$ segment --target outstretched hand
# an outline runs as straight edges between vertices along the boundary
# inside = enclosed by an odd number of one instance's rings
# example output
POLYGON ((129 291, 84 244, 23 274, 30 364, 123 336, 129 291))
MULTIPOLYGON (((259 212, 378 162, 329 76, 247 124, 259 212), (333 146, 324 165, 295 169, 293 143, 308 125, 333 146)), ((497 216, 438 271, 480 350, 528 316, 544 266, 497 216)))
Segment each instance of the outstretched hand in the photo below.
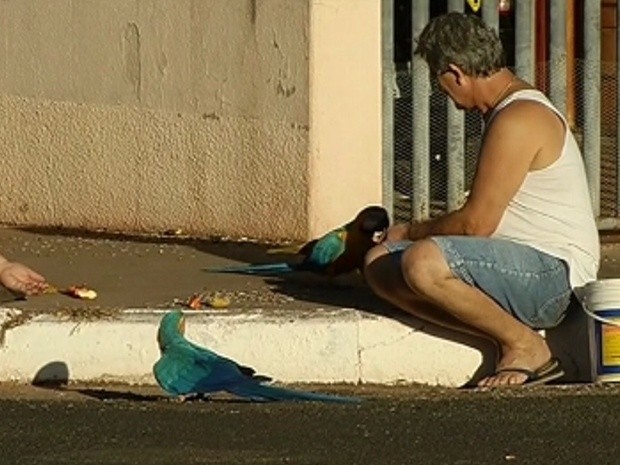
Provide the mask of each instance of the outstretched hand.
POLYGON ((44 291, 48 286, 45 278, 23 264, 16 262, 5 261, 0 264, 0 284, 12 291, 28 295, 37 295, 44 291))

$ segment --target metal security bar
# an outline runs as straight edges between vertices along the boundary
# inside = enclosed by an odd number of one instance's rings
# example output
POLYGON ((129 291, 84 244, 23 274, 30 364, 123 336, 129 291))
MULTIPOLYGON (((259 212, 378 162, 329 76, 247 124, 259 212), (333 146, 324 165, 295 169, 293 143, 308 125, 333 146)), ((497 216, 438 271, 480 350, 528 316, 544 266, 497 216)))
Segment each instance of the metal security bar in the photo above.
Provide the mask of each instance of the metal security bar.
POLYGON ((585 163, 593 206, 596 216, 600 218, 601 210, 600 200, 601 188, 601 100, 600 95, 601 73, 601 0, 594 1, 590 0, 584 2, 584 56, 583 117, 583 151, 585 159, 585 163))
POLYGON ((533 18, 532 0, 517 0, 515 7, 518 20, 515 26, 515 73, 520 76, 528 82, 533 83, 535 79, 534 56, 532 48, 533 29, 531 18, 533 18), (525 19, 530 17, 530 21, 525 19))
MULTIPOLYGON (((430 80, 427 66, 421 57, 415 55, 412 59, 411 72, 411 88, 412 112, 415 117, 412 132, 412 149, 416 156, 412 158, 412 173, 414 173, 414 182, 412 188, 412 219, 417 220, 423 219, 429 216, 429 193, 430 127, 430 102, 429 98, 430 90, 430 80)), ((417 37, 429 20, 429 12, 428 1, 414 1, 412 11, 412 27, 413 37, 417 37)))
POLYGON ((550 7, 550 44, 549 77, 550 85, 548 94, 551 101, 562 114, 566 115, 566 95, 567 89, 566 82, 567 78, 566 33, 566 0, 560 1, 552 1, 550 7))
MULTIPOLYGON (((465 188, 465 120, 464 113, 456 108, 451 99, 447 99, 447 151, 446 155, 447 161, 447 209, 451 211, 457 208, 461 205, 463 199, 465 188)), ((450 0, 448 3, 448 11, 464 12, 464 4, 462 0, 450 0)))
MULTIPOLYGON (((383 0, 384 60, 384 201, 397 221, 421 220, 459 208, 466 196, 475 170, 477 153, 481 137, 482 123, 479 116, 458 111, 449 99, 431 87, 427 66, 419 57, 412 56, 416 38, 432 16, 449 11, 462 11, 480 15, 499 32, 503 42, 506 38, 506 13, 500 14, 500 6, 510 8, 510 46, 505 47, 510 56, 508 62, 517 74, 529 82, 540 84, 561 112, 574 114, 574 131, 582 149, 593 204, 601 229, 620 228, 620 175, 620 146, 617 142, 620 131, 620 103, 616 103, 620 94, 620 63, 601 64, 601 0, 546 0, 545 18, 547 31, 545 49, 549 51, 544 62, 537 61, 536 31, 541 21, 538 5, 541 0, 482 0, 480 11, 474 12, 466 0, 383 0), (408 41, 394 40, 394 29, 408 27, 408 41), (574 35, 577 28, 581 31, 578 57, 574 51, 574 35), (401 50, 404 42, 409 48, 408 53, 395 60, 395 50, 401 50), (602 67, 611 68, 613 72, 602 73, 602 67), (567 20, 572 17, 577 18, 575 24, 567 20), (411 17, 403 19, 403 11, 411 17)), ((620 34, 617 34, 617 48, 620 52, 620 34)), ((620 25, 620 6, 616 11, 620 25)))
POLYGON ((382 202, 391 217, 393 217, 394 195, 394 146, 393 142, 394 122, 394 106, 396 83, 394 56, 394 0, 382 0, 382 71, 382 120, 383 124, 382 139, 382 191, 383 195, 382 202))

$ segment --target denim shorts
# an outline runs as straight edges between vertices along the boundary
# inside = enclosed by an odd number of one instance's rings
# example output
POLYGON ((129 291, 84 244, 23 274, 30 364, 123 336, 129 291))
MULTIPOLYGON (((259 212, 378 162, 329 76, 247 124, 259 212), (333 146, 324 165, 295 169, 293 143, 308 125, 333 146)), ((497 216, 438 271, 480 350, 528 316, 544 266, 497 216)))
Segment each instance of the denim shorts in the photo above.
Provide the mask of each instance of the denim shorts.
MULTIPOLYGON (((493 299, 504 309, 517 319, 532 328, 541 329, 553 327, 562 321, 569 304, 572 292, 569 280, 569 272, 567 264, 561 259, 554 257, 528 246, 506 240, 482 237, 464 236, 435 236, 430 238, 439 247, 453 274, 466 283, 478 288, 493 299)), ((413 243, 409 241, 383 243, 390 253, 400 262, 403 251, 413 243)))

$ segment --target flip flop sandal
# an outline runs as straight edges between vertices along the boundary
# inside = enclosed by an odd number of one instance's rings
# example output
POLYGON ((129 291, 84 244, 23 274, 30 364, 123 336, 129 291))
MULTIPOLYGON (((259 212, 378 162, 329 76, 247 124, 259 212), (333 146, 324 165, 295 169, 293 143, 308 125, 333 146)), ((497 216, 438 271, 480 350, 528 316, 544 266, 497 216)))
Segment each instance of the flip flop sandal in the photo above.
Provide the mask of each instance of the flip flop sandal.
POLYGON ((515 384, 508 384, 496 386, 492 388, 513 388, 534 386, 544 384, 559 378, 564 375, 565 371, 561 368, 559 360, 556 358, 551 358, 551 359, 536 369, 532 370, 518 367, 508 367, 497 370, 494 375, 505 373, 517 373, 526 375, 526 379, 523 383, 515 384))

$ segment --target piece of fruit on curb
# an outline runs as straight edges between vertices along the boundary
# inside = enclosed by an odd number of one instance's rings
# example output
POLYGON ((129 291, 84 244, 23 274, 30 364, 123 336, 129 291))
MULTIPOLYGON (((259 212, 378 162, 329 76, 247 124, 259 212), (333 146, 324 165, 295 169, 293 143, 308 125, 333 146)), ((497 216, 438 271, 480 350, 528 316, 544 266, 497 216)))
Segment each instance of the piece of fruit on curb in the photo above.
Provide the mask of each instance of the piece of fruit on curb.
POLYGON ((202 295, 200 294, 196 294, 191 297, 190 298, 187 304, 188 307, 194 310, 198 310, 202 308, 202 295))
POLYGON ((216 294, 216 295, 210 297, 206 299, 206 303, 211 307, 217 309, 223 308, 227 308, 230 304, 231 302, 229 298, 225 296, 216 294))
POLYGON ((97 297, 97 293, 95 290, 82 285, 78 285, 76 286, 70 286, 66 289, 61 292, 65 295, 76 298, 81 299, 88 300, 92 300, 97 297))
POLYGON ((61 289, 54 286, 48 286, 44 292, 46 294, 52 294, 57 293, 69 296, 69 297, 86 300, 94 300, 97 296, 97 292, 83 285, 73 285, 75 286, 70 286, 64 289, 61 289))

